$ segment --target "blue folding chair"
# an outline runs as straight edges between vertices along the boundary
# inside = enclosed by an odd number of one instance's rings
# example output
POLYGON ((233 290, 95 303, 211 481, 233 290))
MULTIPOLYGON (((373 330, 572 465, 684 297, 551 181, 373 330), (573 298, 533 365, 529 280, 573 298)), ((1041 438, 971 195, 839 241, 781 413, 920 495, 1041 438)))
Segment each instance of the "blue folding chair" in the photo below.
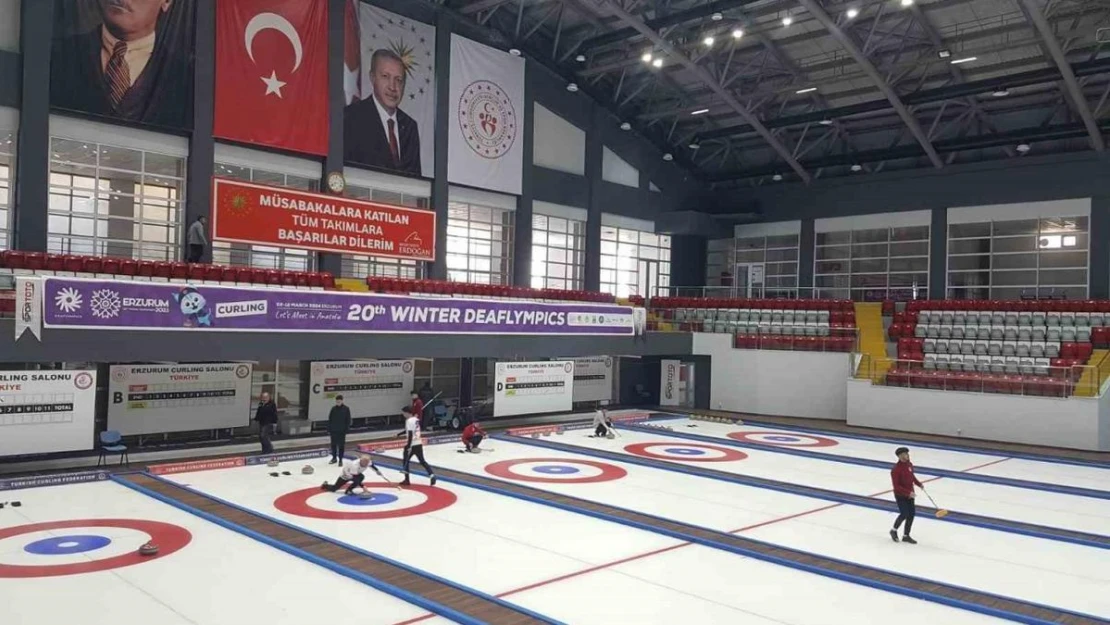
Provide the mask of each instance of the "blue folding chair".
POLYGON ((107 465, 106 454, 120 454, 120 465, 129 464, 128 447, 122 443, 122 436, 118 431, 112 430, 108 430, 100 433, 99 437, 100 443, 100 452, 97 467, 100 467, 102 462, 107 465))

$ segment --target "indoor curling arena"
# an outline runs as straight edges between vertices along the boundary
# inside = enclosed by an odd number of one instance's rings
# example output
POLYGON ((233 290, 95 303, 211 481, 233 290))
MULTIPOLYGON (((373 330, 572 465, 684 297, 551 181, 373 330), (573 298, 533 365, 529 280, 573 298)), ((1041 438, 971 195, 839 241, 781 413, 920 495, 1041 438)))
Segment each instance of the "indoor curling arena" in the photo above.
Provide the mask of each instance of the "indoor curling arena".
POLYGON ((0 625, 317 625, 323 623, 509 625, 1110 625, 1110 4, 1105 0, 0 0, 0 625))

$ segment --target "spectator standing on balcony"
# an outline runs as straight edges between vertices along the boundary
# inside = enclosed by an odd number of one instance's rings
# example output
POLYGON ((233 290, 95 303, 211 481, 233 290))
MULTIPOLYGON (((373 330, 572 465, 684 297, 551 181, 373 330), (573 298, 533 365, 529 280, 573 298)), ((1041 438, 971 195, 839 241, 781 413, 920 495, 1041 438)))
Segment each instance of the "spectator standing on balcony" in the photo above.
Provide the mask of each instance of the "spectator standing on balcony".
POLYGON ((259 426, 259 437, 263 455, 273 453, 273 447, 271 441, 278 419, 276 404, 272 401, 269 393, 263 392, 256 410, 254 420, 258 422, 259 426))
POLYGON ((202 215, 195 220, 189 227, 187 233, 187 263, 199 263, 203 257, 206 248, 208 244, 207 235, 207 218, 202 215))
POLYGON ((898 508, 899 514, 890 533, 892 540, 899 543, 898 530, 904 521, 905 524, 904 532, 901 542, 912 544, 917 544, 910 534, 915 516, 915 485, 924 488, 923 484, 915 477, 908 447, 900 447, 895 451, 898 461, 892 469, 891 474, 893 489, 898 508))
POLYGON ((346 435, 349 431, 352 419, 350 409, 344 403, 343 395, 337 395, 335 404, 330 410, 328 420, 328 430, 330 435, 331 453, 332 457, 329 464, 335 464, 343 460, 346 435))

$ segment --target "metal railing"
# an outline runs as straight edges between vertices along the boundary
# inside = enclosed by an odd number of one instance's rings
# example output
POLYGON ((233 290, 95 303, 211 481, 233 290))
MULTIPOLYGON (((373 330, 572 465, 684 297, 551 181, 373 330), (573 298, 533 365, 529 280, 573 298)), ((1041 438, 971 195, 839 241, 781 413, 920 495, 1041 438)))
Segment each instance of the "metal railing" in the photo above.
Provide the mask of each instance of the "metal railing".
POLYGON ((743 298, 760 299, 848 299, 861 302, 881 302, 885 300, 904 302, 923 299, 925 294, 922 289, 917 289, 916 294, 912 287, 868 290, 856 289, 812 287, 772 287, 761 285, 755 285, 751 287, 734 285, 728 286, 702 285, 704 286, 680 286, 658 287, 652 292, 652 297, 679 297, 739 299, 743 298))
POLYGON ((925 363, 921 361, 865 357, 861 358, 855 377, 870 379, 873 384, 909 388, 1026 396, 1068 398, 1073 396, 1097 397, 1106 378, 1106 366, 1102 358, 1098 364, 1078 365, 1063 367, 1024 364, 974 363, 925 363))

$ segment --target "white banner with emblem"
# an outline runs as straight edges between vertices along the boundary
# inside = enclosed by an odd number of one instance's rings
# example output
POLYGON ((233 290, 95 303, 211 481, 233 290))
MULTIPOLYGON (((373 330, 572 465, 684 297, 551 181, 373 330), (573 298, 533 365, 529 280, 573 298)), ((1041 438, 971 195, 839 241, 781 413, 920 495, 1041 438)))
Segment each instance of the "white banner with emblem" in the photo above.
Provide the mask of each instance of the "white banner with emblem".
POLYGON ((523 58, 513 56, 457 35, 452 35, 451 45, 449 143, 448 182, 520 195, 523 170, 523 150, 525 63, 523 58))

